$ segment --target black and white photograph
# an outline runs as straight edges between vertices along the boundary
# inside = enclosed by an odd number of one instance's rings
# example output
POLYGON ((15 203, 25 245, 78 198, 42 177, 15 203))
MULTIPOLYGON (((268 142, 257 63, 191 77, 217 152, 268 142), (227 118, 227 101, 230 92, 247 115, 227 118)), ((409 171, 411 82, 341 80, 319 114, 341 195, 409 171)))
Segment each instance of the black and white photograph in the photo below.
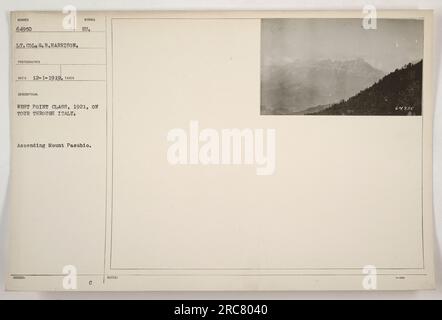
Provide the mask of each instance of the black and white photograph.
POLYGON ((423 21, 416 19, 378 19, 374 28, 364 28, 362 19, 263 19, 261 26, 261 115, 422 115, 423 21))

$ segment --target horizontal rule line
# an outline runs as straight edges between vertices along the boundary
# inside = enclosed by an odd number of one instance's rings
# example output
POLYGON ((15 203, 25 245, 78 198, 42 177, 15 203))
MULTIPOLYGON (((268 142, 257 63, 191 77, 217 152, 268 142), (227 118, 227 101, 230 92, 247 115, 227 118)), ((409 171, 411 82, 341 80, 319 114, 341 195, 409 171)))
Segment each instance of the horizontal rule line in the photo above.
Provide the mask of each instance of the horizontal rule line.
POLYGON ((52 80, 54 81, 50 80, 16 80, 16 82, 49 82, 53 83, 56 82, 60 83, 65 82, 104 82, 107 80, 52 80))
POLYGON ((105 50, 105 48, 99 47, 89 47, 73 48, 55 47, 50 47, 46 48, 14 48, 17 50, 49 50, 54 49, 75 50, 105 50))
MULTIPOLYGON (((325 277, 329 276, 333 277, 346 276, 355 276, 360 277, 364 275, 358 274, 294 274, 272 274, 266 273, 268 274, 106 274, 109 276, 119 276, 123 277, 128 276, 140 276, 153 277, 157 276, 161 277, 170 276, 193 276, 212 277, 228 277, 230 276, 235 277, 246 276, 250 277, 273 276, 320 276, 325 277)), ((9 275, 12 277, 62 277, 67 276, 64 274, 20 274, 16 275, 9 275)), ((429 274, 377 274, 377 276, 426 276, 429 274)), ((103 274, 77 274, 77 276, 103 276, 103 274)))
POLYGON ((83 64, 79 63, 75 64, 67 63, 61 63, 57 64, 55 63, 51 64, 37 63, 16 63, 16 66, 60 66, 58 65, 67 66, 106 66, 106 64, 83 64))
POLYGON ((85 34, 92 33, 105 33, 105 31, 17 31, 14 33, 18 34, 22 34, 37 33, 81 33, 85 34))

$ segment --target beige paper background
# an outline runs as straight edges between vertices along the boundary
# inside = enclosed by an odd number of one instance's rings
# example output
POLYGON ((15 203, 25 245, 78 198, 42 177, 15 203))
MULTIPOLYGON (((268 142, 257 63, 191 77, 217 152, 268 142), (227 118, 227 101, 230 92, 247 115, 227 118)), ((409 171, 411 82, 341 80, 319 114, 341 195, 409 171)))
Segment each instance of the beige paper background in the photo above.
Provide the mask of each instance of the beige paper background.
MULTIPOLYGON (((112 17, 177 17, 181 19, 108 19, 107 26, 113 50, 106 53, 110 59, 108 89, 108 104, 107 175, 114 182, 109 185, 105 230, 98 214, 89 226, 92 230, 84 237, 72 238, 60 244, 84 244, 84 252, 74 260, 84 264, 84 269, 99 277, 104 252, 106 274, 119 274, 119 281, 105 281, 104 289, 326 289, 360 289, 360 268, 369 263, 387 269, 383 289, 404 289, 430 287, 432 282, 432 244, 424 239, 431 238, 431 204, 429 159, 431 127, 431 107, 425 99, 423 122, 421 117, 260 117, 259 111, 259 16, 335 16, 335 13, 237 13, 135 14, 107 14, 112 17), (275 176, 256 177, 253 167, 170 167, 165 158, 167 147, 165 135, 172 127, 185 127, 191 119, 199 120, 202 127, 225 128, 230 127, 277 128, 277 166, 275 176), (179 270, 184 276, 154 270, 139 273, 144 268, 179 270), (412 274, 399 281, 394 281, 396 274, 408 274, 400 268, 412 269, 412 274), (98 240, 105 236, 107 247, 99 255, 98 240), (228 277, 223 274, 223 269, 254 269, 253 272, 228 270, 228 277), (221 269, 194 273, 186 269, 202 269, 221 269), (327 269, 343 275, 336 281, 327 269), (141 41, 137 35, 140 29, 149 42, 141 41), (424 198, 420 192, 422 183, 425 187, 424 198), (96 249, 89 246, 91 240, 97 244, 96 249), (276 269, 302 269, 281 272, 276 269), (119 268, 138 269, 127 272, 119 268)), ((41 237, 31 243, 29 232, 15 231, 22 236, 22 260, 13 257, 12 270, 46 270, 57 273, 64 259, 61 248, 50 239, 62 239, 63 230, 55 231, 49 223, 48 240, 41 237), (43 256, 54 260, 42 259, 41 268, 35 268, 32 254, 41 245, 43 256)), ((106 199, 94 182, 100 178, 81 170, 69 181, 88 186, 94 199, 106 199)), ((26 279, 24 286, 12 280, 11 288, 46 288, 55 285, 49 280, 26 279)), ((14 197, 24 220, 15 220, 15 229, 27 231, 23 222, 31 209, 20 203, 14 197)), ((43 232, 48 226, 46 213, 35 228, 43 232)), ((428 81, 429 43, 427 39, 424 72, 428 81)), ((26 192, 34 197, 44 179, 36 175, 37 187, 26 192)), ((423 14, 406 12, 387 14, 398 18, 423 14)), ((91 158, 103 165, 104 148, 91 158)), ((99 130, 95 127, 86 137, 94 139, 99 130)), ((102 130, 96 137, 99 144, 106 140, 102 130)), ((84 230, 77 221, 72 223, 80 235, 84 230)), ((63 216, 75 214, 62 205, 63 216)), ((92 209, 93 198, 89 206, 86 200, 81 207, 92 209)), ((26 180, 14 174, 16 182, 26 180)), ((426 40, 430 32, 426 21, 426 40)), ((89 166, 90 160, 78 159, 89 166)), ((89 212, 84 209, 84 220, 89 212)))

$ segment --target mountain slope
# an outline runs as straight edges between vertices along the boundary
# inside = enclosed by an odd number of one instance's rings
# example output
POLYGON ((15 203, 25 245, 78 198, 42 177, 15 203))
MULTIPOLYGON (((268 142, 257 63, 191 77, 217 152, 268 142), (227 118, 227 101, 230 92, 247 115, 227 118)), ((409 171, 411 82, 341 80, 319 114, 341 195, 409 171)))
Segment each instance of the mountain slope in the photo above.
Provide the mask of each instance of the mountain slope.
POLYGON ((421 115, 422 111, 422 61, 415 64, 408 64, 401 69, 397 69, 393 72, 389 74, 373 85, 345 101, 333 105, 321 111, 309 113, 307 114, 324 115, 421 115))
POLYGON ((350 97, 371 85, 384 76, 384 73, 374 68, 362 59, 343 61, 322 60, 318 61, 292 61, 284 64, 263 66, 261 73, 262 84, 261 89, 261 110, 263 114, 294 114, 312 107, 323 105, 327 105, 350 97))

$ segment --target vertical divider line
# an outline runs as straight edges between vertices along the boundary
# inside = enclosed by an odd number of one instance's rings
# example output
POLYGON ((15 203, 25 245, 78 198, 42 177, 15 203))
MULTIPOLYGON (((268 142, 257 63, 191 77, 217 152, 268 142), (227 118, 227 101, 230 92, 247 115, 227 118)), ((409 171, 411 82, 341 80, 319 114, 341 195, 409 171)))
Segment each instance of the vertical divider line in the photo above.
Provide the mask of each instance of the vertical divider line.
POLYGON ((105 124, 106 128, 105 155, 105 220, 104 247, 104 253, 103 276, 103 284, 105 284, 106 275, 107 251, 107 226, 108 204, 108 62, 107 64, 108 47, 107 45, 108 41, 107 36, 108 38, 107 27, 108 29, 107 20, 107 13, 105 16, 105 67, 106 87, 105 91, 106 99, 105 124))

